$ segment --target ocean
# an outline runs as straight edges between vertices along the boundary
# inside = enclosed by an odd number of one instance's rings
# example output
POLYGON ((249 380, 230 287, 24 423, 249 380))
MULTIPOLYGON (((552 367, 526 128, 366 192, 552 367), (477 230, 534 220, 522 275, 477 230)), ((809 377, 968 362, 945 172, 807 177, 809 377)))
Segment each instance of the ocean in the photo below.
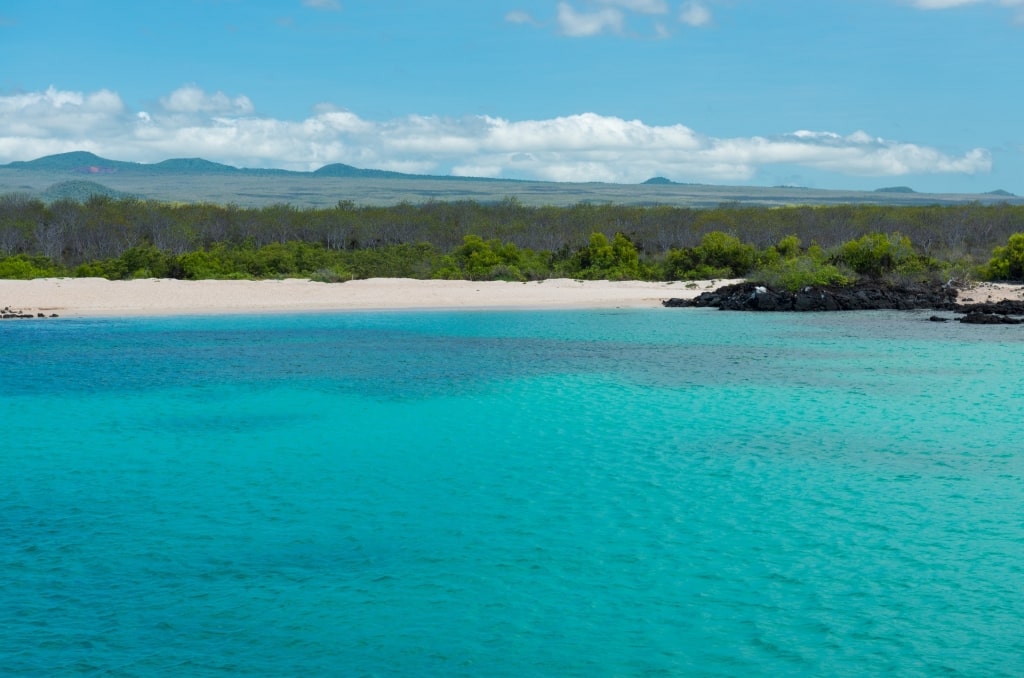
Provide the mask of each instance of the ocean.
POLYGON ((1020 435, 1024 396, 1024 335, 1019 327, 929 323, 925 313, 747 314, 692 309, 584 311, 408 312, 25 321, 0 323, 0 674, 24 676, 783 676, 787 675, 1016 676, 1024 674, 1024 451, 1020 435))

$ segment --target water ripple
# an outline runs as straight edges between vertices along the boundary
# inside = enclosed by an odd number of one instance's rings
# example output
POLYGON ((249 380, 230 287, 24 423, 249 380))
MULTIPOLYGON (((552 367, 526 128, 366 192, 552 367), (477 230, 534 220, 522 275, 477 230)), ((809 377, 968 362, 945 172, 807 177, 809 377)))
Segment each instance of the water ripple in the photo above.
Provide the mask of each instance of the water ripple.
POLYGON ((643 311, 618 313, 370 314, 265 318, 90 321, 2 330, 13 368, 0 376, 0 415, 7 426, 0 493, 0 672, 27 676, 247 675, 1020 675, 1023 655, 1024 458, 1014 446, 1022 400, 1018 336, 1002 332, 993 340, 897 314, 799 318, 643 311))

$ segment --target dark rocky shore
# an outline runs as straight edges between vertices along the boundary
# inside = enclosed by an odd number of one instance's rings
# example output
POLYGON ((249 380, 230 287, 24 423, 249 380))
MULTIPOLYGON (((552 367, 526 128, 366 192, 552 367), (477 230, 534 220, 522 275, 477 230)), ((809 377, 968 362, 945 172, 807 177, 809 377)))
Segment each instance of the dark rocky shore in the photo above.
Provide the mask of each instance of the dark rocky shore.
MULTIPOLYGON (((763 311, 810 312, 876 310, 934 310, 964 314, 958 321, 971 324, 1022 324, 1024 319, 1012 316, 1024 316, 1024 301, 1001 301, 997 303, 961 303, 957 301, 959 291, 954 285, 928 284, 896 285, 880 281, 868 281, 846 286, 809 286, 795 292, 773 290, 754 282, 745 282, 726 286, 701 294, 692 300, 673 298, 662 302, 666 307, 696 307, 738 311, 763 311)), ((950 319, 932 315, 933 321, 942 321, 950 319)))
POLYGON ((51 317, 55 318, 59 316, 56 314, 52 314, 48 316, 46 314, 39 312, 34 313, 5 306, 0 311, 0 320, 23 319, 30 319, 51 317))

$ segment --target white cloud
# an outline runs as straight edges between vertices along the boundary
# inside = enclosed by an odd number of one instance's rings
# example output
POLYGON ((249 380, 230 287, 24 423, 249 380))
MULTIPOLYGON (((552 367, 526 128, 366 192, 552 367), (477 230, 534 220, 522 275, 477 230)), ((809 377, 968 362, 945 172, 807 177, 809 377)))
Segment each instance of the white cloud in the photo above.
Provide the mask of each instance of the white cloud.
POLYGON ((557 9, 557 22, 563 34, 572 37, 587 37, 597 35, 607 31, 622 33, 624 26, 625 16, 621 10, 613 7, 606 7, 593 11, 577 12, 568 2, 559 2, 557 9))
POLYGON ((215 113, 245 115, 253 112, 253 105, 247 97, 241 96, 231 99, 220 91, 209 95, 201 89, 194 85, 187 85, 176 90, 167 97, 161 98, 160 103, 163 109, 168 112, 189 114, 196 113, 215 113))
MULTIPOLYGON (((670 38, 670 32, 662 22, 652 22, 651 18, 670 13, 669 0, 568 0, 560 0, 556 6, 555 23, 562 34, 571 37, 591 37, 606 34, 615 34, 628 37, 670 38), (643 27, 638 30, 630 30, 634 23, 643 27)), ((990 5, 1007 8, 1016 8, 1015 19, 1024 24, 1024 0, 893 0, 896 2, 924 10, 942 10, 977 5, 990 5)), ((710 5, 715 4, 715 0, 683 0, 679 6, 676 16, 680 23, 693 28, 710 26, 715 18, 710 5)), ((507 22, 543 26, 544 22, 536 20, 532 14, 521 10, 513 10, 504 15, 507 22)))
POLYGON ((991 153, 978 147, 954 156, 928 146, 882 139, 860 130, 844 135, 831 131, 800 130, 782 135, 722 138, 706 136, 684 125, 656 125, 591 112, 540 120, 513 121, 489 116, 442 117, 413 115, 377 122, 333 106, 321 104, 304 121, 281 120, 257 115, 248 97, 206 92, 192 85, 174 91, 150 111, 129 112, 117 94, 106 89, 91 93, 56 90, 0 95, 0 163, 74 150, 88 150, 109 158, 147 162, 195 156, 238 166, 311 170, 337 161, 361 167, 420 173, 469 175, 564 181, 638 182, 659 175, 682 181, 741 183, 755 181, 762 170, 779 165, 793 165, 852 176, 892 176, 946 173, 975 174, 991 171, 991 153))
POLYGON ((681 22, 694 27, 704 26, 710 23, 712 19, 711 11, 703 4, 695 0, 684 2, 681 8, 679 19, 681 22))
MULTIPOLYGON (((629 37, 642 37, 660 39, 669 37, 670 33, 664 23, 654 18, 670 14, 669 0, 575 0, 571 2, 563 0, 556 4, 555 23, 562 34, 571 37, 590 37, 605 34, 616 34, 629 37)), ((711 13, 703 2, 689 0, 683 4, 678 16, 680 21, 691 26, 702 26, 711 22, 711 13)), ((532 15, 519 11, 506 14, 506 20, 518 23, 532 23, 538 26, 542 24, 533 20, 532 15)))
POLYGON ((46 91, 24 93, 0 98, 0 128, 5 131, 1 134, 19 137, 35 137, 53 135, 65 137, 73 134, 82 127, 107 131, 121 127, 125 114, 125 107, 119 96, 110 90, 103 89, 90 94, 60 91, 51 86, 46 91))

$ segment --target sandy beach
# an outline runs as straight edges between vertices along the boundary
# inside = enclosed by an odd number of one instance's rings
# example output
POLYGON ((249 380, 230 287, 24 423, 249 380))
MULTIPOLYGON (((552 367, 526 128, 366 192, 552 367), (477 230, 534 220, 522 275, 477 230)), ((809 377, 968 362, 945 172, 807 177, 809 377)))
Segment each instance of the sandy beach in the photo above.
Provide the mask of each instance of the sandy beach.
POLYGON ((395 279, 380 278, 337 283, 322 283, 299 279, 256 281, 185 281, 169 279, 147 279, 127 281, 112 281, 96 278, 53 278, 29 280, 0 280, 0 306, 25 313, 75 317, 299 312, 406 309, 533 309, 659 307, 663 299, 691 297, 734 281, 722 280, 673 282, 548 280, 528 283, 395 279))
MULTIPOLYGON (((547 280, 527 283, 397 279, 380 278, 339 283, 322 283, 301 279, 244 281, 149 279, 114 282, 97 278, 51 278, 30 280, 0 280, 0 307, 23 313, 79 317, 345 311, 352 310, 425 309, 535 309, 659 307, 668 298, 692 298, 705 291, 738 281, 732 280, 679 281, 675 282, 547 280)), ((1024 286, 998 283, 980 283, 960 293, 960 302, 995 302, 1005 299, 1024 300, 1024 286)))
POLYGON ((958 299, 958 303, 997 303, 1001 301, 1024 301, 1024 285, 1020 285, 1004 283, 983 282, 974 284, 970 288, 961 290, 958 299))

